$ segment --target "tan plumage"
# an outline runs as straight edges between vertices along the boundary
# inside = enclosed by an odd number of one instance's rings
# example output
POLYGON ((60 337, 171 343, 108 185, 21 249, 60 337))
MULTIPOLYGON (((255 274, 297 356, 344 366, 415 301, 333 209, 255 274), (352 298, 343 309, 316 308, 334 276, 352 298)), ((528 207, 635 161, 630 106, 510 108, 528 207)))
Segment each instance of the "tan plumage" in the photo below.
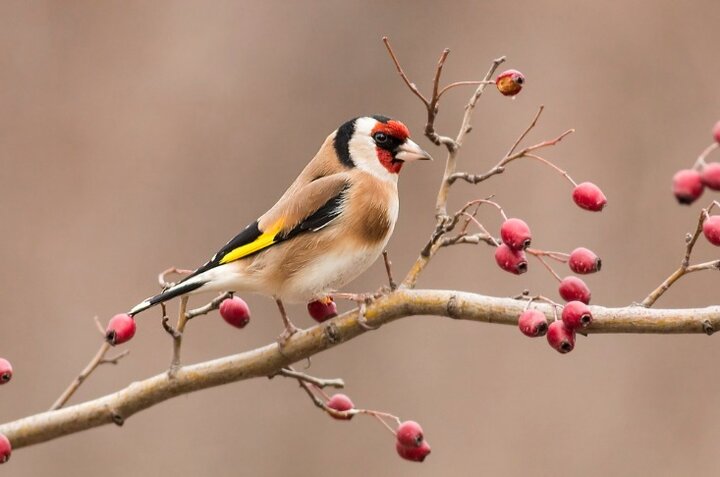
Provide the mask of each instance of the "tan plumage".
POLYGON ((397 175, 404 161, 431 158, 408 138, 407 128, 401 123, 379 116, 358 118, 347 122, 327 137, 320 149, 275 205, 226 245, 208 262, 178 284, 134 307, 129 314, 134 315, 152 306, 177 296, 207 291, 255 292, 293 302, 311 301, 338 289, 367 269, 380 255, 393 231, 398 212, 397 175))

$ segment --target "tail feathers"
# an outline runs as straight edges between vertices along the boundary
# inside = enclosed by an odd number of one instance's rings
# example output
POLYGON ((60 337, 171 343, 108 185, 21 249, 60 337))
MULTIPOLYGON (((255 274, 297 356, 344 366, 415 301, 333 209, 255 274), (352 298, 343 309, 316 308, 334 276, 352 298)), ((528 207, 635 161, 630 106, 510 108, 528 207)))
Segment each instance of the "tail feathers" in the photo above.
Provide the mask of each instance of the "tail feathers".
POLYGON ((147 309, 176 297, 189 293, 201 287, 208 282, 204 281, 190 281, 180 283, 168 289, 157 295, 148 298, 132 308, 128 314, 134 316, 147 309))

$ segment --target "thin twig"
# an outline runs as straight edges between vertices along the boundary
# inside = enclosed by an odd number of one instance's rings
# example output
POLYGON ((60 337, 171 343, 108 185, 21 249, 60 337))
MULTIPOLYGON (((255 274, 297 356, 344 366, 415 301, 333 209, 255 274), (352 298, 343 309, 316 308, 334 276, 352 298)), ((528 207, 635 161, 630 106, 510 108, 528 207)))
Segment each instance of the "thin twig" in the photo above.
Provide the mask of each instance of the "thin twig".
POLYGON ((564 176, 574 184, 574 182, 567 174, 567 173, 550 162, 544 159, 530 153, 539 149, 555 145, 568 135, 574 132, 574 128, 564 132, 556 138, 533 145, 513 154, 506 156, 502 159, 494 166, 486 172, 482 174, 472 174, 465 172, 461 172, 452 174, 449 179, 451 184, 460 179, 464 180, 469 183, 474 184, 484 181, 495 175, 503 173, 507 164, 518 159, 529 157, 540 161, 553 168, 564 176))
POLYGON ((112 345, 104 340, 101 346, 91 360, 54 403, 50 408, 51 411, 62 408, 82 384, 99 365, 106 364, 115 364, 129 353, 129 349, 124 351, 115 357, 110 359, 105 359, 105 356, 112 347, 112 345))
POLYGON ((690 260, 693 249, 703 229, 703 224, 705 220, 714 207, 720 205, 717 201, 713 201, 709 206, 701 211, 695 231, 692 235, 688 234, 684 255, 679 267, 669 276, 640 303, 644 307, 652 307, 657 300, 676 282, 686 274, 698 271, 707 270, 718 269, 718 261, 713 261, 691 266, 690 260))
POLYGON ((390 290, 393 291, 397 288, 397 283, 394 281, 392 273, 392 263, 389 258, 387 250, 384 250, 382 254, 383 256, 386 271, 388 279, 390 290))
POLYGON ((329 379, 319 378, 300 372, 296 371, 292 367, 288 367, 280 370, 277 374, 286 377, 292 378, 312 384, 320 388, 331 387, 338 389, 341 389, 345 387, 344 381, 340 378, 329 379))
POLYGON ((411 82, 405 73, 398 60, 391 46, 390 45, 388 37, 383 37, 382 40, 385 45, 392 60, 399 74, 405 83, 412 92, 424 103, 426 107, 429 105, 429 101, 424 97, 415 84, 411 82))
POLYGON ((186 310, 188 299, 187 295, 180 298, 177 323, 175 327, 175 333, 173 337, 173 355, 171 364, 168 370, 168 374, 171 378, 175 377, 181 365, 181 351, 183 336, 186 324, 188 320, 186 310))
POLYGON ((161 272, 158 276, 158 282, 161 288, 165 289, 174 286, 176 282, 171 282, 167 280, 167 275, 172 274, 187 275, 192 273, 192 270, 176 268, 177 267, 171 267, 161 272))
POLYGON ((186 319, 189 320, 201 315, 204 315, 219 308, 223 301, 229 298, 232 298, 233 294, 232 292, 226 292, 221 294, 205 305, 201 307, 187 311, 186 314, 186 319))
POLYGON ((472 81, 460 81, 449 84, 442 88, 437 95, 439 99, 443 94, 451 89, 461 86, 477 86, 483 84, 495 84, 495 81, 489 81, 476 80, 472 81))

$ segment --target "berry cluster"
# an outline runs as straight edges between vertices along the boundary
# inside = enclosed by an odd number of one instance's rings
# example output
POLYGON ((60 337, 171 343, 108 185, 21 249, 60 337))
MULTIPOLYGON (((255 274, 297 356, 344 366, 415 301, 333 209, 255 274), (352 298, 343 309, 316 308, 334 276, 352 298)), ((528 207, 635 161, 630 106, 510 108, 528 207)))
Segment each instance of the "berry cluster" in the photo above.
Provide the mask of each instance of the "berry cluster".
MULTIPOLYGON (((12 379, 13 373, 13 369, 11 364, 6 358, 0 358, 0 385, 6 384, 12 379)), ((8 438, 4 435, 0 433, 0 464, 7 462, 9 460, 12 450, 11 444, 8 438)))
MULTIPOLYGON (((407 421, 401 422, 399 418, 387 413, 356 408, 350 398, 344 394, 338 393, 330 397, 325 396, 325 405, 331 417, 340 420, 348 420, 357 414, 366 414, 375 417, 391 431, 396 435, 395 445, 397 454, 404 459, 416 462, 422 462, 431 453, 431 447, 424 437, 423 429, 416 421, 407 421), (397 423, 397 427, 394 431, 384 419, 389 419, 397 423)), ((316 387, 315 391, 322 392, 316 387)))
POLYGON ((692 168, 679 170, 673 177, 672 182, 672 191, 679 204, 689 205, 696 201, 702 194, 705 187, 716 191, 720 190, 720 163, 716 162, 712 162, 708 163, 706 160, 709 154, 720 147, 720 121, 718 121, 713 128, 712 133, 714 142, 703 151, 698 158, 692 168))
MULTIPOLYGON (((529 300, 527 308, 518 316, 518 327, 523 334, 530 337, 547 336, 549 344, 560 353, 567 353, 574 348, 576 330, 589 325, 592 320, 592 315, 588 306, 591 298, 591 291, 585 282, 574 274, 561 278, 546 260, 546 258, 567 264, 572 272, 581 276, 601 271, 602 261, 593 251, 581 246, 568 253, 541 250, 530 248, 532 237, 530 228, 525 221, 517 218, 508 218, 500 206, 494 202, 487 200, 479 200, 473 202, 491 204, 497 208, 505 219, 500 228, 500 243, 496 242, 495 259, 498 266, 509 273, 518 274, 526 272, 528 268, 527 254, 535 256, 559 282, 558 293, 567 303, 564 307, 546 298, 540 296, 529 300), (530 308, 530 304, 538 298, 551 304, 555 310, 562 309, 562 319, 555 318, 552 323, 548 323, 546 316, 538 310, 530 308)), ((594 211, 601 211, 607 201, 601 190, 592 183, 586 182, 576 186, 573 193, 574 202, 583 209, 594 211)), ((717 217, 718 228, 717 239, 720 244, 720 216, 717 217)), ((469 221, 476 221, 475 215, 466 214, 469 221)), ((478 227, 485 228, 478 222, 478 227)))
POLYGON ((529 337, 536 337, 547 335, 547 340, 551 347, 561 353, 567 353, 573 350, 575 345, 576 330, 586 327, 593 321, 592 313, 588 305, 584 302, 575 300, 569 302, 563 306, 542 297, 535 298, 550 303, 555 311, 555 318, 549 325, 545 314, 536 309, 529 308, 533 300, 528 301, 528 308, 520 314, 518 321, 518 327, 523 334, 529 337), (561 319, 557 318, 556 312, 557 308, 562 308, 561 319))
POLYGON ((530 230, 526 223, 519 219, 513 218, 505 220, 501 227, 500 236, 502 241, 495 250, 495 261, 501 269, 514 274, 521 274, 528 270, 527 253, 536 257, 559 281, 558 294, 566 301, 580 301, 587 304, 590 302, 591 294, 590 290, 583 280, 578 277, 572 275, 562 278, 556 273, 545 260, 545 256, 561 262, 566 262, 572 272, 583 275, 600 271, 602 263, 599 257, 589 249, 582 247, 577 248, 570 253, 553 252, 528 248, 531 242, 531 235, 530 230))

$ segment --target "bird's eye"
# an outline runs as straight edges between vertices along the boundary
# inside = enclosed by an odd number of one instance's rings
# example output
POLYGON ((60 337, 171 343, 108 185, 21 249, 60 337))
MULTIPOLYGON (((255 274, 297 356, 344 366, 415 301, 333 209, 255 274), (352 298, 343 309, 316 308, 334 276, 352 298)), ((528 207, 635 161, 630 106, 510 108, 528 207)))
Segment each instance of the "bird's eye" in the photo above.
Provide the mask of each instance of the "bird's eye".
POLYGON ((381 144, 387 142, 388 138, 388 137, 385 133, 379 132, 374 135, 374 139, 376 143, 381 144))
POLYGON ((518 76, 515 77, 514 80, 516 83, 522 85, 524 82, 524 77, 518 75, 518 76))

